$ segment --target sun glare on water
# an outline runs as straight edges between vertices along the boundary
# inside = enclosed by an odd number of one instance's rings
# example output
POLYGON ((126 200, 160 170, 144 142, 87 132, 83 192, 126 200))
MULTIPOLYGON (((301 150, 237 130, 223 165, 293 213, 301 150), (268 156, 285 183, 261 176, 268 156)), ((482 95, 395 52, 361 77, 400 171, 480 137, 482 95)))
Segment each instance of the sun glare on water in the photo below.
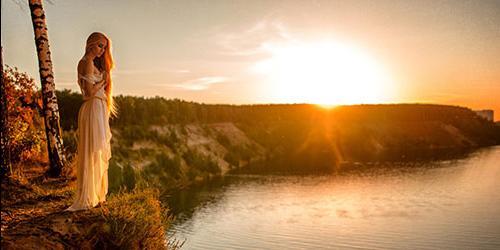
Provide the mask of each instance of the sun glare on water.
POLYGON ((392 88, 391 80, 388 73, 386 73, 381 64, 360 49, 343 44, 332 42, 320 42, 318 43, 296 43, 286 46, 268 46, 271 57, 257 63, 253 69, 264 76, 267 86, 273 94, 273 98, 278 102, 297 103, 313 103, 327 107, 338 104, 373 103, 381 103, 391 98, 392 88))

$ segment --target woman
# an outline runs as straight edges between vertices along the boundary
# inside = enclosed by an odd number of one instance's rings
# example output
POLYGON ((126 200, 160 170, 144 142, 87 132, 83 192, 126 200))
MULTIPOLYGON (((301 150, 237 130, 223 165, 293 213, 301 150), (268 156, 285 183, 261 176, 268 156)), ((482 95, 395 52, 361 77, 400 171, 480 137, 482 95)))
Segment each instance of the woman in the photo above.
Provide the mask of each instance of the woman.
POLYGON ((110 72, 113 66, 113 62, 110 49, 111 45, 110 40, 102 33, 94 32, 87 39, 85 54, 79 62, 78 67, 78 83, 80 87, 84 101, 79 111, 78 120, 77 176, 77 190, 75 199, 73 203, 67 210, 72 211, 92 208, 105 201, 108 188, 108 162, 111 157, 111 150, 110 141, 112 136, 109 125, 109 121, 110 115, 115 115, 116 111, 113 103, 112 94, 112 84, 110 72))

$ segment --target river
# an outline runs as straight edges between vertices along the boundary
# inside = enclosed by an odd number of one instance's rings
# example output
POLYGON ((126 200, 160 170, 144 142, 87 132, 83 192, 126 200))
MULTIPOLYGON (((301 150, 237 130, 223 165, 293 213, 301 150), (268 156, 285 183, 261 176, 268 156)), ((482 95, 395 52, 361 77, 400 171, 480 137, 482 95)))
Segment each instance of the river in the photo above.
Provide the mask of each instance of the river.
POLYGON ((274 175, 230 175, 196 187, 176 193, 166 200, 176 218, 168 234, 184 242, 182 249, 500 249, 500 146, 479 149, 462 159, 414 163, 396 163, 333 175, 284 176, 274 175))

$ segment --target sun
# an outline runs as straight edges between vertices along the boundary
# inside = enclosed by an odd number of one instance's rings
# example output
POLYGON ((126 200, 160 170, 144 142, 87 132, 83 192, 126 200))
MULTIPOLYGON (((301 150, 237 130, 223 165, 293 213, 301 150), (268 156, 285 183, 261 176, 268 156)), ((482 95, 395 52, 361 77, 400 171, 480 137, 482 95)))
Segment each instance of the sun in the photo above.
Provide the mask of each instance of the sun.
POLYGON ((327 106, 342 104, 369 103, 380 103, 390 99, 393 91, 390 76, 379 63, 367 53, 355 47, 330 41, 313 43, 295 43, 283 46, 266 46, 271 56, 253 66, 253 70, 264 76, 268 90, 273 94, 272 98, 278 102, 297 103, 312 103, 327 106))

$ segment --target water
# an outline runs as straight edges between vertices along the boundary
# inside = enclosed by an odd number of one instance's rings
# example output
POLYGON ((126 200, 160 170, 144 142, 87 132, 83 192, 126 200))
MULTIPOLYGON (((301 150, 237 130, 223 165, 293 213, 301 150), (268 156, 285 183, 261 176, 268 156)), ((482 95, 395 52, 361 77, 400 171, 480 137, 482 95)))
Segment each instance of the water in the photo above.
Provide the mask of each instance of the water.
POLYGON ((177 193, 167 200, 177 218, 169 233, 180 240, 186 240, 183 249, 500 249, 500 146, 478 150, 464 159, 416 164, 407 167, 394 165, 389 168, 373 168, 360 172, 354 172, 331 176, 280 176, 258 175, 232 175, 200 187, 177 193))

